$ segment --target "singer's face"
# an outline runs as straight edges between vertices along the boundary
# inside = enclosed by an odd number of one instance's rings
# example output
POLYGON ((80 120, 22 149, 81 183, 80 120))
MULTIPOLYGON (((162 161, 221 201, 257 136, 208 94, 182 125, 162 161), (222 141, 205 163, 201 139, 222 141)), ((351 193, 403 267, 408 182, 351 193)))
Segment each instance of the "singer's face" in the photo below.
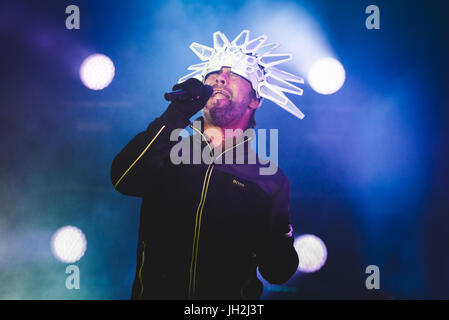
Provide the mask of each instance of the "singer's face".
POLYGON ((220 71, 211 73, 206 77, 205 84, 212 86, 214 90, 212 95, 207 102, 205 107, 203 109, 203 114, 206 120, 215 125, 222 127, 236 123, 245 115, 245 112, 253 112, 247 108, 251 105, 258 105, 258 101, 255 96, 250 82, 238 75, 231 72, 231 68, 227 67, 223 67, 220 71))

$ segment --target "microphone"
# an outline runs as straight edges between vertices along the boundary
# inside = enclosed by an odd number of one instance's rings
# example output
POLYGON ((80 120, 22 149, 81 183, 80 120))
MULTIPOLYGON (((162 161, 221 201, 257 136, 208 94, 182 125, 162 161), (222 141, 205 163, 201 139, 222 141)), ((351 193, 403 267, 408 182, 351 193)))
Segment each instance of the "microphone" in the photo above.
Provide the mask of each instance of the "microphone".
POLYGON ((165 93, 164 96, 165 100, 174 102, 172 101, 186 100, 190 97, 189 96, 188 92, 182 89, 181 89, 165 93))
MULTIPOLYGON (((196 100, 201 98, 201 96, 192 97, 190 93, 185 90, 181 89, 177 90, 173 90, 175 91, 165 93, 164 96, 165 100, 173 102, 176 101, 193 100, 197 99, 196 100)), ((204 89, 203 92, 204 96, 210 97, 211 96, 213 92, 213 88, 212 87, 208 85, 204 85, 204 89)))

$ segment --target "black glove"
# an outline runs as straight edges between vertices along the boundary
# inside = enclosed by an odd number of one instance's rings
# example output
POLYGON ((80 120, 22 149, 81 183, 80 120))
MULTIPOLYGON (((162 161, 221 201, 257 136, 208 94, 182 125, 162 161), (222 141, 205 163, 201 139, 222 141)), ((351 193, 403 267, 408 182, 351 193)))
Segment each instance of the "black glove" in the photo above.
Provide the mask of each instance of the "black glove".
POLYGON ((178 110, 190 118, 205 106, 206 103, 212 94, 213 90, 211 86, 205 85, 202 82, 195 78, 190 78, 184 82, 177 84, 173 86, 172 90, 183 90, 187 92, 191 98, 186 100, 178 101, 173 102, 172 105, 178 110))

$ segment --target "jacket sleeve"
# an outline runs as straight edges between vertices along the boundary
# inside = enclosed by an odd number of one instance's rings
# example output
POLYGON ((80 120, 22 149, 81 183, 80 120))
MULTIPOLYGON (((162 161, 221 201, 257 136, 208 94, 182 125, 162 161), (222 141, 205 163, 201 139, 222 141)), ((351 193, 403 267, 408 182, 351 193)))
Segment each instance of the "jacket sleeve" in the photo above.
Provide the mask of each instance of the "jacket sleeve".
POLYGON ((267 235, 263 237, 263 243, 260 252, 258 253, 259 269, 260 274, 271 284, 281 284, 289 280, 296 271, 299 263, 298 256, 293 244, 294 239, 293 232, 290 222, 290 214, 289 210, 290 200, 290 183, 285 176, 284 181, 281 187, 274 196, 272 205, 270 229, 267 235))
POLYGON ((147 188, 148 184, 157 179, 158 173, 163 164, 164 159, 169 156, 171 147, 178 141, 170 141, 170 135, 173 130, 179 128, 185 128, 190 122, 188 118, 171 104, 163 114, 150 123, 146 130, 136 135, 115 157, 112 163, 110 172, 111 182, 116 190, 125 195, 143 197, 147 188))

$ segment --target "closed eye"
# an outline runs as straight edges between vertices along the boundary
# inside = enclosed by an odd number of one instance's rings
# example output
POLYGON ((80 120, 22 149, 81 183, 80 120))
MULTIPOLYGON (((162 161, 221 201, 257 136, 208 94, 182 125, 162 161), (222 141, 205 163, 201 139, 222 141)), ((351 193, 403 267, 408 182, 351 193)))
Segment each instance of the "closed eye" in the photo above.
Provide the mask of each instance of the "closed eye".
MULTIPOLYGON (((206 76, 206 80, 210 78, 208 77, 212 77, 212 79, 214 78, 222 72, 220 71, 215 71, 210 73, 206 76)), ((239 75, 233 72, 229 72, 230 76, 230 77, 235 78, 239 77, 239 75)))
POLYGON ((207 80, 211 77, 212 77, 212 79, 216 77, 219 73, 219 71, 217 71, 209 73, 206 77, 206 81, 207 80))

